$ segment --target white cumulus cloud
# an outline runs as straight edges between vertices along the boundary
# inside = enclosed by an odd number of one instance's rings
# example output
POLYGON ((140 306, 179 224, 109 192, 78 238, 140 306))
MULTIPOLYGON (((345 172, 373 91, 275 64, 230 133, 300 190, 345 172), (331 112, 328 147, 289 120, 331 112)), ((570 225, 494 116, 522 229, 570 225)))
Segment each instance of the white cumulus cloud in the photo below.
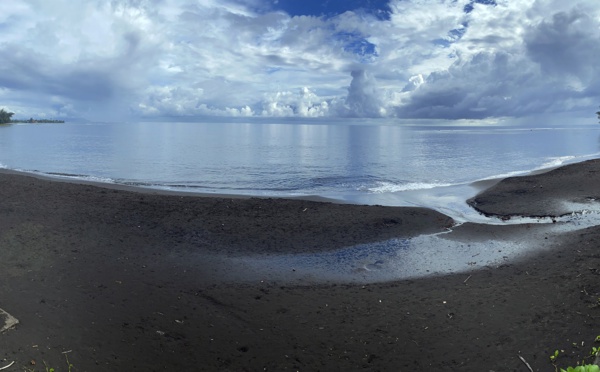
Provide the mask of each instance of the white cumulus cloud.
POLYGON ((595 0, 560 1, 556 0, 389 0, 386 16, 360 8, 329 15, 289 15, 269 0, 87 0, 79 1, 3 0, 0 21, 0 105, 21 115, 116 119, 132 116, 372 117, 433 118, 479 118, 561 112, 593 112, 600 101, 600 4, 595 0))

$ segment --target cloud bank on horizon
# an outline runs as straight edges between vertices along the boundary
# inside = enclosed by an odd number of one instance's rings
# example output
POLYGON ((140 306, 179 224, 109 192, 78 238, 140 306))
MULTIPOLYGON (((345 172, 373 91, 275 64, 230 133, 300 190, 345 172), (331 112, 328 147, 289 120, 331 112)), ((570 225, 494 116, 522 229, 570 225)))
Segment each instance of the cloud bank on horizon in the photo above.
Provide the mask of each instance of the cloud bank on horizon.
POLYGON ((110 118, 189 116, 458 118, 481 118, 586 111, 593 115, 600 101, 600 5, 597 0, 325 0, 85 0, 3 0, 0 15, 0 103, 18 116, 110 118))

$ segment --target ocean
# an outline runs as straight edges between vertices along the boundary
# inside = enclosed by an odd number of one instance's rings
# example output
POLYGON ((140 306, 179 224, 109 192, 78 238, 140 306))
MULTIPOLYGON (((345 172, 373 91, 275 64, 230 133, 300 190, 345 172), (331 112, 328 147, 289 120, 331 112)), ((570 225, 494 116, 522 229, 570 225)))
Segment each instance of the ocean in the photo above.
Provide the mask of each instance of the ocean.
POLYGON ((459 220, 472 220, 477 218, 463 201, 478 191, 472 182, 521 174, 597 157, 600 153, 600 126, 591 121, 588 125, 564 123, 549 124, 539 121, 517 123, 507 119, 491 121, 406 121, 361 120, 262 122, 190 122, 69 122, 62 124, 14 124, 0 126, 0 167, 58 177, 188 192, 282 197, 319 196, 343 202, 397 206, 414 205, 437 209, 459 220))

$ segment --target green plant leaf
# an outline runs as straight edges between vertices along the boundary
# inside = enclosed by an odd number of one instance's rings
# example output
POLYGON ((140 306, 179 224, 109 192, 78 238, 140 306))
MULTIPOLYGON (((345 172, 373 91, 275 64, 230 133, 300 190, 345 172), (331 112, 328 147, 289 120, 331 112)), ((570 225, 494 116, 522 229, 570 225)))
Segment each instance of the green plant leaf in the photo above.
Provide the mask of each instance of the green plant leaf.
POLYGON ((596 365, 582 365, 584 366, 572 367, 568 367, 567 370, 561 369, 561 372, 600 372, 600 368, 596 365))

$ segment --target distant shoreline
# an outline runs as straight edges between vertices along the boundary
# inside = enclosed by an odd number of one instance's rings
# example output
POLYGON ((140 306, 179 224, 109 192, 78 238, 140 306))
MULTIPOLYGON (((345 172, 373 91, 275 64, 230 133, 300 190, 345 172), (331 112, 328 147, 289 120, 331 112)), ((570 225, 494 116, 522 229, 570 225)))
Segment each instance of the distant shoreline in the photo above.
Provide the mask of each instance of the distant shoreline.
POLYGON ((65 121, 64 120, 44 119, 36 119, 30 118, 32 119, 22 120, 23 119, 16 120, 12 120, 7 124, 14 123, 65 123, 65 121))

